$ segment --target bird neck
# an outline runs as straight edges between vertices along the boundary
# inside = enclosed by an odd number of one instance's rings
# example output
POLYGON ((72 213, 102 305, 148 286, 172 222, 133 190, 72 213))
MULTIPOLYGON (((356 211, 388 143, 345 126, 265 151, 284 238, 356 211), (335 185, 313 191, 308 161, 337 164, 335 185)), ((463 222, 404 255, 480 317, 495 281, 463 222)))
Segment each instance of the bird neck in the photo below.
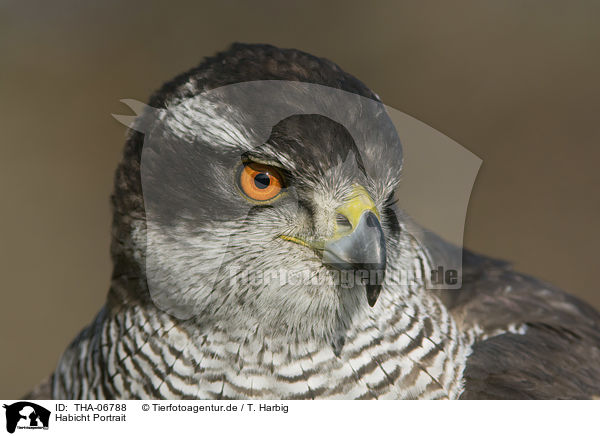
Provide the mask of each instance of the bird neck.
POLYGON ((456 398, 462 390, 462 373, 469 346, 460 335, 452 318, 440 301, 430 293, 413 292, 400 301, 394 293, 384 290, 376 306, 355 319, 345 332, 331 341, 310 338, 271 336, 254 325, 246 329, 228 330, 225 324, 205 325, 192 319, 180 320, 151 306, 151 301, 107 306, 96 319, 74 342, 62 358, 56 373, 53 395, 57 398, 369 398, 456 398))

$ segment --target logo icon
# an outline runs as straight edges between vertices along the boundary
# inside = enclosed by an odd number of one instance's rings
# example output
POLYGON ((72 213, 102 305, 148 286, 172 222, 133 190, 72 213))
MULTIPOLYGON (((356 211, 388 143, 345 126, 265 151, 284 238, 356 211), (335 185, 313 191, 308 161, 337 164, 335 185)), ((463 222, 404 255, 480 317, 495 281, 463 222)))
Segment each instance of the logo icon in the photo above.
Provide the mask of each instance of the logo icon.
POLYGON ((14 433, 16 429, 48 429, 50 416, 51 412, 45 408, 34 403, 25 401, 21 401, 8 405, 2 405, 6 410, 6 428, 9 433, 14 433))

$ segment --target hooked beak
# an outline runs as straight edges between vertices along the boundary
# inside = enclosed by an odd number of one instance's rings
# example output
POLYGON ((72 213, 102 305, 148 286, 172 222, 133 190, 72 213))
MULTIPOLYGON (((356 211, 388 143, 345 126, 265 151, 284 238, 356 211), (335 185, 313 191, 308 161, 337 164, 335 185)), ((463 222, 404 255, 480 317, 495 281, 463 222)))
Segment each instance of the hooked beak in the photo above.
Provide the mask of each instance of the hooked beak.
POLYGON ((346 219, 346 225, 340 225, 336 222, 336 230, 333 238, 325 243, 323 250, 323 262, 328 265, 340 270, 353 271, 357 274, 355 278, 365 284, 367 299, 370 306, 374 306, 380 293, 386 270, 386 248, 385 239, 376 208, 371 198, 362 186, 355 186, 353 193, 347 202, 337 209, 339 223, 341 217, 346 219))
MULTIPOLYGON (((346 202, 336 210, 337 216, 333 238, 319 244, 318 251, 322 253, 322 260, 324 264, 342 271, 351 271, 355 273, 354 281, 365 285, 368 304, 373 308, 379 296, 385 275, 386 265, 386 244, 378 213, 373 201, 365 189, 359 185, 355 185, 352 194, 346 202)), ((317 249, 316 244, 310 244, 295 237, 281 236, 284 239, 317 249)))

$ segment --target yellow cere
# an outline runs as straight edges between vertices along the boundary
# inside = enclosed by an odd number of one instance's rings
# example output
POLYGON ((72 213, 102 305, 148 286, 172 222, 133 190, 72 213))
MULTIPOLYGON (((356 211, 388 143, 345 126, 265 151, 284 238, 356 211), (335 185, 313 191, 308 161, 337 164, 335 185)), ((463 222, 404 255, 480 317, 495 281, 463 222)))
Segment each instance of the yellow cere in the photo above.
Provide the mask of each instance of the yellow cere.
MULTIPOLYGON (((352 226, 352 229, 355 229, 359 222, 360 218, 365 211, 370 210, 379 218, 380 218, 379 214, 372 199, 363 186, 355 184, 353 188, 352 194, 346 202, 336 210, 339 213, 346 217, 352 226)), ((336 235, 339 236, 338 233, 336 224, 336 235)), ((353 230, 351 230, 345 233, 349 233, 353 230)))
MULTIPOLYGON (((347 230, 339 230, 337 224, 335 226, 335 231, 332 239, 334 240, 352 233, 358 224, 363 213, 369 210, 373 212, 380 219, 379 213, 372 199, 363 186, 356 184, 353 188, 351 195, 343 205, 336 209, 336 212, 345 216, 351 224, 352 228, 347 230)), ((323 246, 326 241, 315 241, 309 242, 297 237, 286 235, 280 235, 280 238, 303 246, 315 249, 323 249, 323 246)))

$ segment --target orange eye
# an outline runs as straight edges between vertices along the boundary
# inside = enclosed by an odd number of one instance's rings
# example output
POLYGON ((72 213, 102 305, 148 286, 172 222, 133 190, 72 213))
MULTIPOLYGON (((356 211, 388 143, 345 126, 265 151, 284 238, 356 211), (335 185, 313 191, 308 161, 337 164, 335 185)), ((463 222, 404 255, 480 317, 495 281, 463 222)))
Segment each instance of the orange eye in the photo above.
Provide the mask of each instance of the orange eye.
POLYGON ((241 171, 240 178, 240 186, 244 193, 250 198, 257 201, 266 201, 275 198, 281 191, 283 184, 283 179, 277 170, 271 166, 255 163, 246 163, 241 171))

